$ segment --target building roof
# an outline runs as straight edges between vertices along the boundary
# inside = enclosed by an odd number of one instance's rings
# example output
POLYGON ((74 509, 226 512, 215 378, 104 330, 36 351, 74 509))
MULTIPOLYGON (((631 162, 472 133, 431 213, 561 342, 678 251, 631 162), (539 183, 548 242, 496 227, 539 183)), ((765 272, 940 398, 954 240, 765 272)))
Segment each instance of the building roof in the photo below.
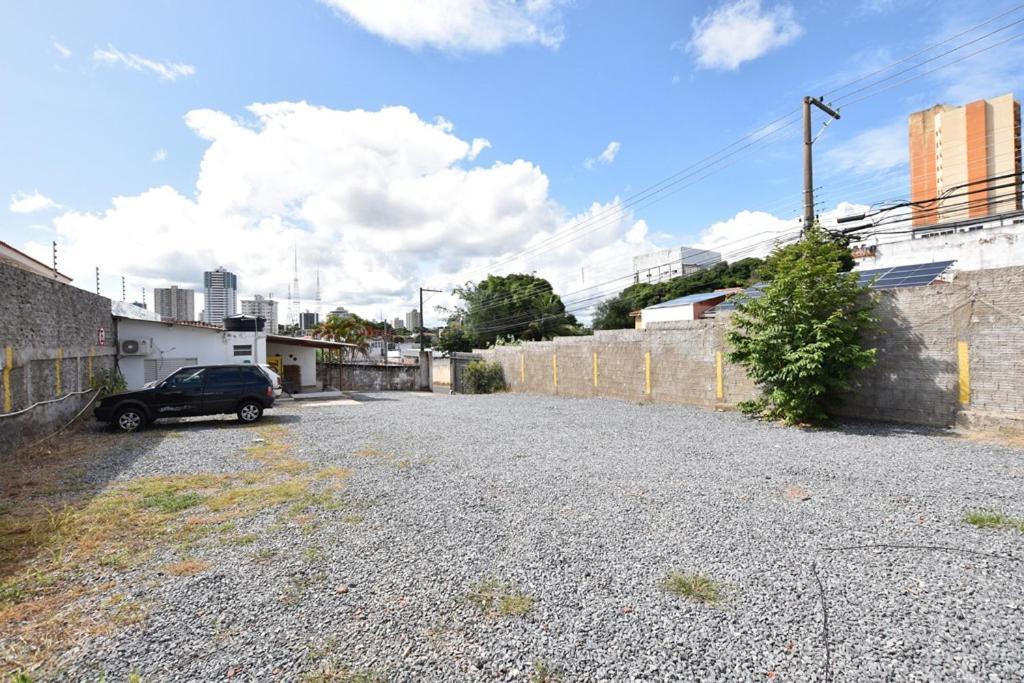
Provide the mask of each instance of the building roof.
POLYGON ((693 294, 673 299, 650 306, 645 309, 667 308, 693 304, 713 299, 727 296, 729 292, 723 291, 693 294))
MULTIPOLYGON (((858 284, 878 290, 896 288, 926 286, 936 282, 956 261, 940 261, 934 262, 859 271, 852 271, 858 274, 858 284)), ((759 282, 746 289, 743 296, 750 299, 757 299, 763 296, 763 290, 769 283, 759 282)), ((716 313, 736 309, 737 298, 730 298, 707 312, 712 316, 716 313)))
POLYGON ((354 344, 304 337, 293 337, 285 335, 272 335, 267 335, 267 342, 276 344, 318 348, 332 348, 336 349, 345 348, 356 348, 354 344))
POLYGON ((27 266, 31 271, 39 275, 55 275, 57 279, 65 284, 72 282, 72 278, 58 271, 54 271, 52 267, 40 261, 17 249, 0 239, 0 258, 13 264, 24 268, 27 266))
POLYGON ((144 318, 140 318, 129 315, 119 314, 117 310, 113 310, 113 317, 119 319, 131 320, 137 322, 165 325, 166 326, 181 326, 202 329, 217 332, 223 332, 224 328, 221 326, 213 325, 199 321, 162 320, 156 320, 144 318))

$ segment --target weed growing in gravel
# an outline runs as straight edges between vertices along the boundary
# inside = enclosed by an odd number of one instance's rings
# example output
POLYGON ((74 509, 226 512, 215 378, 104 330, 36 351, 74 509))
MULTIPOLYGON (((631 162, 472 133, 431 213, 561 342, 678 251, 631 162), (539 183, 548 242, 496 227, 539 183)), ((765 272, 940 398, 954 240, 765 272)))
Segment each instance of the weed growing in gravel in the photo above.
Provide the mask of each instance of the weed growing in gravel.
POLYGON ((722 599, 723 590, 717 582, 705 576, 698 574, 687 574, 672 572, 665 581, 665 589, 673 594, 706 604, 716 604, 722 599))
POLYGON ((252 533, 248 534, 245 534, 231 538, 229 542, 233 545, 241 546, 248 545, 256 542, 259 538, 257 534, 252 533))
POLYGON ((369 669, 354 669, 342 666, 337 663, 332 659, 328 658, 320 662, 315 670, 308 673, 302 678, 305 683, 387 683, 388 677, 381 671, 369 669))
POLYGON ((210 562, 192 559, 188 559, 167 565, 163 569, 168 573, 177 576, 191 576, 201 572, 211 567, 210 562))
POLYGON ((993 511, 978 510, 969 512, 965 516, 964 521, 974 526, 981 528, 1012 528, 1024 534, 1024 519, 1007 516, 1001 513, 993 511))
POLYGON ((529 674, 528 683, 560 683, 562 680, 562 676, 557 670, 541 660, 536 660, 533 664, 533 671, 529 674))
POLYGON ((388 458, 392 456, 385 452, 375 448, 364 448, 354 452, 353 455, 357 457, 367 457, 388 458))
POLYGON ((479 583, 467 596, 468 600, 488 616, 522 616, 531 610, 535 600, 532 596, 520 592, 510 585, 501 582, 493 578, 488 578, 479 583))

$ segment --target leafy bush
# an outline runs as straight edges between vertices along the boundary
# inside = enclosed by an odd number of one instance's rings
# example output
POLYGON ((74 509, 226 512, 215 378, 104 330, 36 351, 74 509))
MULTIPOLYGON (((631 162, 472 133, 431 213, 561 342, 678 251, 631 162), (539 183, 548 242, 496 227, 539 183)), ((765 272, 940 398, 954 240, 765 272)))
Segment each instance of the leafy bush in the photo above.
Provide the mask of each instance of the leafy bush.
POLYGON ((739 405, 744 411, 791 424, 815 424, 827 422, 838 398, 849 388, 849 380, 854 370, 870 367, 875 361, 875 349, 862 346, 863 333, 875 325, 872 310, 875 303, 867 287, 859 286, 857 274, 847 272, 853 264, 847 244, 814 224, 800 241, 778 250, 769 257, 762 271, 769 282, 759 299, 739 299, 727 340, 734 346, 729 360, 743 365, 749 375, 763 391, 761 398, 739 405))
POLYGON ((126 390, 127 386, 124 377, 116 370, 106 370, 95 373, 90 383, 91 389, 96 390, 101 398, 105 396, 122 392, 126 390))
POLYGON ((506 386, 501 365, 492 361, 473 361, 466 368, 463 375, 463 388, 466 393, 475 394, 484 394, 504 390, 506 386))

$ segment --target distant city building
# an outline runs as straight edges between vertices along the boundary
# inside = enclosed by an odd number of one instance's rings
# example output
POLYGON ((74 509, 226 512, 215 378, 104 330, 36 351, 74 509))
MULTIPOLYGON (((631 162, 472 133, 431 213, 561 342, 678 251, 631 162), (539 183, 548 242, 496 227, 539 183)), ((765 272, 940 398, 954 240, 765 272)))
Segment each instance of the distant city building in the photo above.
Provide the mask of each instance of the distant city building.
POLYGON ((242 314, 252 316, 264 318, 266 322, 265 327, 269 334, 278 334, 278 302, 256 294, 252 299, 241 300, 241 304, 242 314))
POLYGON ((417 309, 413 309, 407 313, 405 317, 405 328, 410 331, 414 331, 419 329, 421 325, 421 320, 419 311, 417 309))
POLYGON ((1010 93, 996 98, 979 100, 960 106, 940 104, 911 114, 908 119, 911 201, 913 205, 913 227, 953 220, 972 219, 1022 209, 1021 180, 1020 105, 1010 93))
POLYGON ((401 329, 404 327, 403 322, 400 318, 397 317, 393 319, 392 323, 392 327, 395 329, 401 329))
POLYGON ((194 298, 194 290, 180 288, 173 285, 168 288, 154 288, 154 310, 163 320, 178 321, 195 321, 194 298))
POLYGON ((225 317, 233 316, 237 313, 236 306, 237 280, 236 275, 220 267, 215 270, 204 272, 204 292, 205 304, 202 321, 213 325, 222 325, 225 317))
POLYGON ((306 311, 299 314, 299 327, 302 332, 306 332, 313 329, 319 325, 320 322, 319 313, 306 311))
POLYGON ((329 312, 328 317, 332 315, 342 318, 351 317, 352 313, 343 307, 340 306, 329 312))
POLYGON ((717 252, 687 247, 678 247, 651 252, 633 257, 634 283, 655 283, 690 274, 706 269, 722 261, 721 253, 717 252))

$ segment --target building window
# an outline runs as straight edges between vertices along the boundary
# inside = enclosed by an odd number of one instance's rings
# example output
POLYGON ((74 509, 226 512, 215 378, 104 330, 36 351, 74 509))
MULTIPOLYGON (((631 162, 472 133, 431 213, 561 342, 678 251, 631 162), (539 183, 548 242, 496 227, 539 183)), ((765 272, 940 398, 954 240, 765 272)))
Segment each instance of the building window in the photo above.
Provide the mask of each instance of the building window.
POLYGON ((233 355, 237 357, 238 356, 248 356, 252 355, 252 345, 233 345, 233 355))

